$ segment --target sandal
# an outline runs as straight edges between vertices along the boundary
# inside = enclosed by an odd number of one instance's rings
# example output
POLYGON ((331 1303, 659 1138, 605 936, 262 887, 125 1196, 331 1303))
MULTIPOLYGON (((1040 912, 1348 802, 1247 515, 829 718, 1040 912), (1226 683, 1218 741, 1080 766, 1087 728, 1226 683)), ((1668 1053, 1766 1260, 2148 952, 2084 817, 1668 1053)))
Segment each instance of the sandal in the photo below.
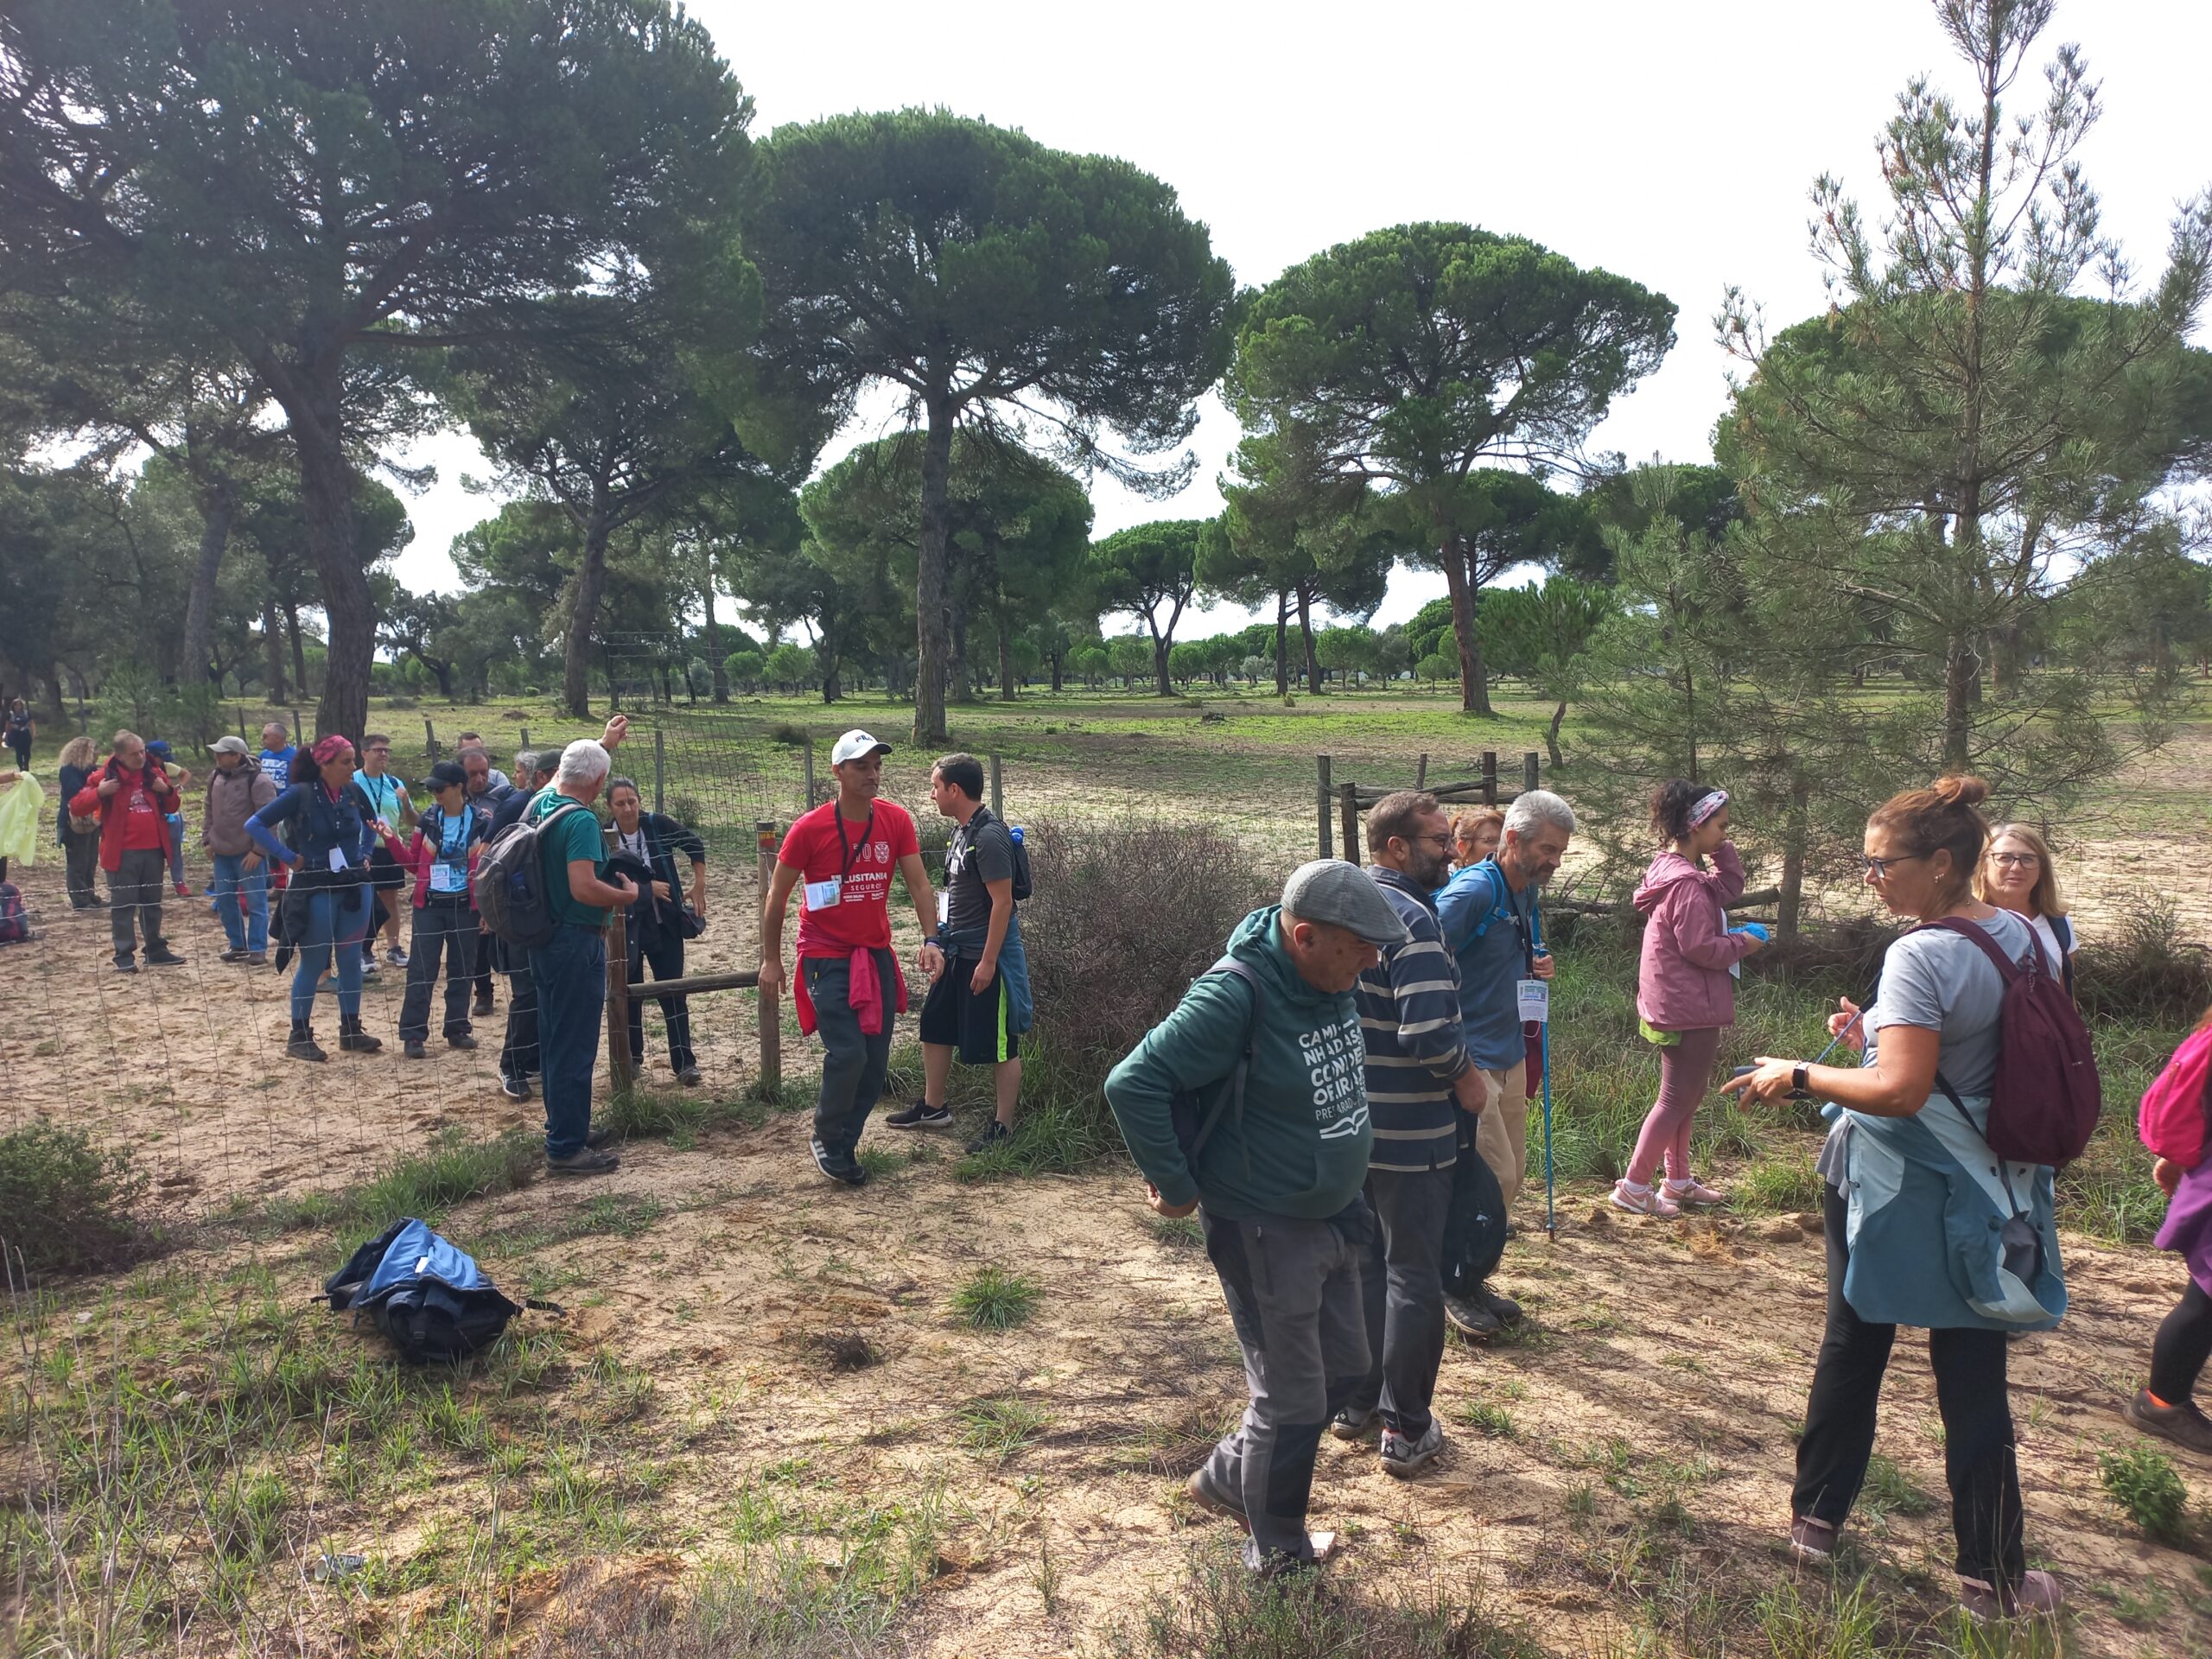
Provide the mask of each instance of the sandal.
POLYGON ((1617 1207, 1630 1213, 1663 1219, 1673 1219, 1680 1215, 1680 1205, 1657 1188, 1646 1187, 1639 1192, 1624 1179, 1616 1182, 1611 1194, 1611 1202, 1617 1207))

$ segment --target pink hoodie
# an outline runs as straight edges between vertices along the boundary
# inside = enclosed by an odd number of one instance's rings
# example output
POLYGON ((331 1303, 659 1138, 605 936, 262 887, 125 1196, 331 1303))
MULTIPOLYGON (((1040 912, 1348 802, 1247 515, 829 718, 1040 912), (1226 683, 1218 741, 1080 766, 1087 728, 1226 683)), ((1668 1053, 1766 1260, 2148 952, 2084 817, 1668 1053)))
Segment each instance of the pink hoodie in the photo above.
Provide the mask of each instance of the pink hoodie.
POLYGON ((1673 850, 1662 852, 1649 868, 1633 898, 1634 906, 1646 918, 1640 961, 1637 1004, 1640 1015, 1651 1027, 1666 1031, 1726 1027, 1734 1022, 1734 987, 1728 968, 1751 952, 1752 938, 1725 931, 1722 911, 1745 891, 1742 860, 1731 842, 1723 842, 1713 855, 1713 869, 1705 871, 1673 850))

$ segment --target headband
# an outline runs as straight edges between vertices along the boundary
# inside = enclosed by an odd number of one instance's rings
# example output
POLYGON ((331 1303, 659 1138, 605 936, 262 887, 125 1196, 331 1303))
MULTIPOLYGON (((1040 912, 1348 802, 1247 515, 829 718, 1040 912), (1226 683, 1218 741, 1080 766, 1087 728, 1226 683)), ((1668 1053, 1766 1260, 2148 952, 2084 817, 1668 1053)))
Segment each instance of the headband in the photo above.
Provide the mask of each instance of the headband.
POLYGON ((1691 809, 1688 820, 1690 829, 1699 828, 1729 802, 1727 791, 1716 789, 1700 798, 1691 809))
POLYGON ((342 752, 352 747, 351 741, 341 734, 330 734, 321 739, 311 750, 311 757, 317 766, 327 764, 342 752))

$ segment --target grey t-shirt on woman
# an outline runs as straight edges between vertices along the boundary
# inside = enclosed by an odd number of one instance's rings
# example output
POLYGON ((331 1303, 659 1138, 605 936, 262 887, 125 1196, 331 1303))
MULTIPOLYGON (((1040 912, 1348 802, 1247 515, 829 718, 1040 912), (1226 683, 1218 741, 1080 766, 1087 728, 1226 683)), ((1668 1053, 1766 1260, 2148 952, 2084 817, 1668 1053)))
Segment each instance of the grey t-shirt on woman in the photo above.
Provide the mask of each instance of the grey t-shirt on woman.
MULTIPOLYGON (((1933 1030, 1939 1034, 1938 1070, 1961 1097, 1987 1095, 1993 1083, 2001 1043, 2000 1008, 2005 982, 1994 964, 1975 942, 1946 928, 1911 931, 1893 943, 1885 956, 1875 1001, 1866 1012, 1863 1022, 1867 1039, 1862 1064, 1872 1066, 1878 1059, 1880 1029, 1892 1025, 1933 1030)), ((2001 910, 1979 925, 2015 963, 2031 956, 2031 931, 2023 918, 2001 910)), ((1843 1150, 1850 1120, 1839 1117, 1816 1162, 1816 1171, 1832 1184, 1839 1184, 1844 1172, 1843 1150)))

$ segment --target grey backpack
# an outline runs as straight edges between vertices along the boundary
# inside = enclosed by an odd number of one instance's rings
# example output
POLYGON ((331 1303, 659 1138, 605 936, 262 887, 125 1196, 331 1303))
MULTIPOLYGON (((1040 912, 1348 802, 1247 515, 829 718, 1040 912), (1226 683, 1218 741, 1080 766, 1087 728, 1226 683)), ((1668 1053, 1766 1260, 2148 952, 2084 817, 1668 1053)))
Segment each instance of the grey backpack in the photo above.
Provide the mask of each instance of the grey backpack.
POLYGON ((523 950, 540 950, 552 942, 556 928, 540 852, 542 832, 571 811, 587 810, 581 803, 570 800, 537 823, 517 822, 499 830, 487 843, 473 876, 472 892, 479 914, 489 931, 508 946, 523 950))

